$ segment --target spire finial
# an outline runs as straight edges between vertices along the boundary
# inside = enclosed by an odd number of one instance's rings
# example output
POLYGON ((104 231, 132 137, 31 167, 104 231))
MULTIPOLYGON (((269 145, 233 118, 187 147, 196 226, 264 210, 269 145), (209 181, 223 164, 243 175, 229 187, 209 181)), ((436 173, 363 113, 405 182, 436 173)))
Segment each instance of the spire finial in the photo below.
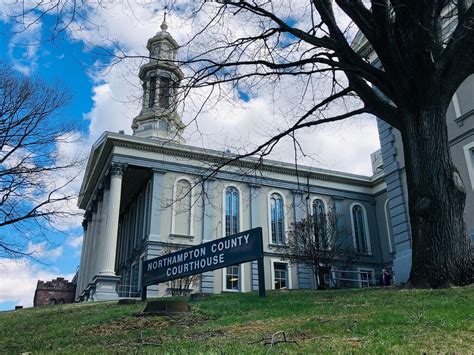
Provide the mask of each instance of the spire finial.
POLYGON ((166 11, 165 10, 164 15, 163 24, 162 22, 161 27, 162 31, 166 32, 168 28, 168 26, 166 22, 166 11))

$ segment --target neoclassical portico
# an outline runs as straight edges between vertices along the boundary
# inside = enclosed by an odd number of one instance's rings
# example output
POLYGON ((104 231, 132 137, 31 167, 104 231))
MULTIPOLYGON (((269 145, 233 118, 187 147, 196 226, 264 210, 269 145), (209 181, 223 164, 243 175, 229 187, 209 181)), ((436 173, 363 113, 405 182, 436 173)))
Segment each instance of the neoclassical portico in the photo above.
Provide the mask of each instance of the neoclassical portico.
POLYGON ((78 276, 78 285, 75 298, 82 300, 103 300, 114 299, 118 297, 117 289, 120 279, 115 272, 115 268, 117 244, 117 235, 121 200, 122 178, 127 165, 111 162, 95 192, 89 204, 90 206, 86 211, 83 223, 84 237, 81 258, 81 266, 78 276))

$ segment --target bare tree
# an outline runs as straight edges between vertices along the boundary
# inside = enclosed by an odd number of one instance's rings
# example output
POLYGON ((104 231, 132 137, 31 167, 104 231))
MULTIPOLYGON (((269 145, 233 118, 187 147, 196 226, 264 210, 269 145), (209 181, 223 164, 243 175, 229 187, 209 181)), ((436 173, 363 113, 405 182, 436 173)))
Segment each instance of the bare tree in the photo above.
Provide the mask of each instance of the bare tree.
POLYGON ((356 258, 356 253, 348 236, 339 226, 338 221, 341 217, 333 210, 329 210, 325 212, 310 216, 292 224, 288 234, 288 239, 286 247, 281 249, 283 257, 293 263, 297 263, 307 265, 312 271, 318 283, 318 289, 324 289, 326 286, 324 280, 324 275, 329 273, 332 267, 344 265, 347 266, 356 258))
POLYGON ((230 159, 229 163, 247 157, 268 155, 280 140, 288 136, 293 138, 295 131, 365 113, 377 116, 400 131, 404 144, 413 253, 412 269, 410 279, 413 285, 423 287, 444 287, 452 284, 461 285, 472 282, 474 263, 463 217, 465 202, 465 188, 459 173, 452 161, 447 136, 446 113, 452 96, 464 80, 474 72, 474 8, 471 1, 423 0, 373 0, 369 1, 335 0, 309 0, 305 8, 301 9, 303 1, 220 1, 211 8, 201 4, 189 12, 192 18, 205 11, 210 19, 187 45, 200 48, 180 64, 190 72, 184 94, 195 88, 207 88, 221 92, 243 90, 252 93, 266 86, 274 86, 287 77, 298 78, 307 84, 301 91, 301 100, 295 100, 295 108, 306 107, 305 111, 269 139, 235 158, 230 159), (350 45, 357 30, 361 32, 378 58, 379 65, 373 65, 350 45), (330 91, 323 97, 317 95, 315 81, 330 79, 330 91), (234 31, 224 31, 225 23, 240 17, 244 27, 234 31), (442 30, 448 20, 454 28, 447 32, 442 30), (344 112, 333 110, 336 104, 344 105, 344 112))
POLYGON ((50 86, 39 80, 12 74, 8 67, 2 66, 0 70, 0 257, 20 257, 29 255, 26 249, 29 238, 38 237, 34 232, 59 217, 64 217, 68 215, 63 203, 73 198, 73 194, 69 194, 63 190, 76 177, 66 174, 70 169, 78 166, 80 160, 72 159, 63 159, 58 151, 58 144, 71 140, 71 131, 59 116, 68 99, 67 93, 56 86, 50 86))
MULTIPOLYGON (((172 280, 167 282, 168 288, 168 293, 172 296, 185 296, 189 295, 192 291, 193 287, 200 284, 201 278, 201 274, 196 274, 172 280)), ((161 255, 165 255, 171 253, 181 250, 183 248, 176 246, 166 246, 162 251, 161 255)))

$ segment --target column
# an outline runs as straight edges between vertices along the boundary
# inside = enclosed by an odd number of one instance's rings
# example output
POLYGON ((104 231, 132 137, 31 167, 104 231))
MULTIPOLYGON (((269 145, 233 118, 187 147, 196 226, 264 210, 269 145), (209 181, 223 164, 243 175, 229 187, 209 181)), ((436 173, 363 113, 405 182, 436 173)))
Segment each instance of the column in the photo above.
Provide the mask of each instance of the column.
MULTIPOLYGON (((294 220, 293 223, 296 223, 308 218, 309 210, 309 202, 310 204, 309 191, 304 192, 300 190, 293 190, 293 216, 294 220)), ((315 288, 315 278, 314 274, 308 265, 302 264, 296 264, 297 268, 298 288, 303 289, 310 289, 315 288)))
POLYGON ((97 262, 94 276, 100 273, 105 267, 104 260, 105 260, 102 256, 106 246, 104 240, 105 238, 106 228, 108 220, 107 216, 109 199, 109 190, 110 188, 108 179, 104 179, 107 181, 103 185, 102 197, 101 212, 101 222, 97 240, 97 244, 96 248, 97 252, 96 257, 97 262))
POLYGON ((110 174, 110 190, 108 198, 108 204, 107 209, 108 213, 105 231, 103 238, 103 246, 102 255, 103 261, 102 268, 100 272, 101 275, 106 275, 115 276, 115 260, 117 244, 117 240, 119 217, 121 196, 122 180, 124 168, 124 165, 112 162, 110 174))
POLYGON ((91 264, 93 259, 92 250, 93 245, 95 237, 96 221, 96 212, 97 206, 94 200, 91 212, 91 220, 88 237, 87 250, 86 252, 85 269, 84 290, 87 290, 88 286, 92 281, 91 276, 91 264))
POLYGON ((76 287, 75 298, 77 300, 82 290, 81 286, 84 272, 83 273, 84 263, 85 245, 86 241, 87 227, 88 223, 87 219, 84 219, 82 223, 83 231, 83 239, 81 251, 80 262, 78 271, 76 287))
POLYGON ((90 276, 91 281, 98 272, 98 270, 100 259, 100 255, 99 242, 102 237, 101 232, 102 223, 103 219, 102 217, 103 203, 100 198, 97 202, 97 210, 95 216, 96 222, 94 230, 94 238, 92 242, 92 249, 91 256, 92 256, 90 276))
MULTIPOLYGON (((214 189, 215 181, 209 179, 204 182, 204 193, 201 194, 202 200, 203 211, 202 222, 202 243, 208 242, 213 239, 214 229, 214 208, 213 204, 214 198, 214 189)), ((201 285, 201 292, 206 293, 214 293, 214 271, 210 271, 202 274, 201 285)))
MULTIPOLYGON (((115 262, 117 247, 119 218, 121 197, 122 181, 123 174, 126 166, 119 163, 112 162, 110 169, 110 187, 107 194, 104 199, 106 214, 106 218, 102 217, 106 222, 102 224, 102 230, 100 224, 97 230, 97 236, 99 240, 97 253, 96 257, 99 261, 98 268, 98 273, 92 278, 95 286, 94 296, 94 300, 112 300, 118 298, 118 285, 121 278, 115 274, 115 262), (105 232, 101 236, 101 230, 105 232)), ((100 211, 101 215, 105 211, 100 211)))
POLYGON ((85 215, 86 216, 87 228, 86 232, 84 235, 82 252, 83 254, 83 258, 81 257, 82 260, 80 268, 81 279, 79 288, 80 296, 85 289, 87 276, 88 251, 90 242, 90 238, 92 226, 92 222, 91 215, 90 211, 87 211, 85 215))
POLYGON ((99 203, 97 201, 95 211, 93 215, 93 236, 91 239, 90 254, 89 271, 88 280, 89 278, 89 283, 91 283, 94 276, 94 266, 96 263, 96 258, 97 258, 95 245, 96 245, 98 237, 98 233, 100 228, 99 203))
MULTIPOLYGON (((263 228, 262 224, 266 222, 266 218, 261 219, 259 197, 260 199, 260 186, 256 185, 249 184, 249 190, 250 194, 249 199, 250 221, 250 228, 262 227, 263 228)), ((259 291, 258 274, 258 261, 251 261, 251 291, 259 291)))

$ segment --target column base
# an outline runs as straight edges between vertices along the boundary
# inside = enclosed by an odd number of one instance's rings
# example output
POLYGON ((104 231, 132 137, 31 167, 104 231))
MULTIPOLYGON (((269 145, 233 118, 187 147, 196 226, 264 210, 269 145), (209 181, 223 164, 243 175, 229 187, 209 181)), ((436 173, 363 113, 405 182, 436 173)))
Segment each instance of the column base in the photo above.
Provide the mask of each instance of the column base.
POLYGON ((115 272, 113 271, 100 271, 96 276, 96 277, 98 276, 105 277, 103 276, 108 277, 116 277, 115 272))
POLYGON ((81 301, 88 301, 90 294, 89 288, 84 289, 81 293, 81 296, 80 297, 81 301))
POLYGON ((85 291, 85 296, 84 301, 85 301, 89 302, 94 301, 95 285, 95 284, 91 282, 91 283, 88 284, 87 287, 85 291))
POLYGON ((92 300, 97 301, 116 300, 119 298, 118 291, 118 285, 122 277, 111 275, 103 275, 99 274, 93 278, 94 290, 92 300))

